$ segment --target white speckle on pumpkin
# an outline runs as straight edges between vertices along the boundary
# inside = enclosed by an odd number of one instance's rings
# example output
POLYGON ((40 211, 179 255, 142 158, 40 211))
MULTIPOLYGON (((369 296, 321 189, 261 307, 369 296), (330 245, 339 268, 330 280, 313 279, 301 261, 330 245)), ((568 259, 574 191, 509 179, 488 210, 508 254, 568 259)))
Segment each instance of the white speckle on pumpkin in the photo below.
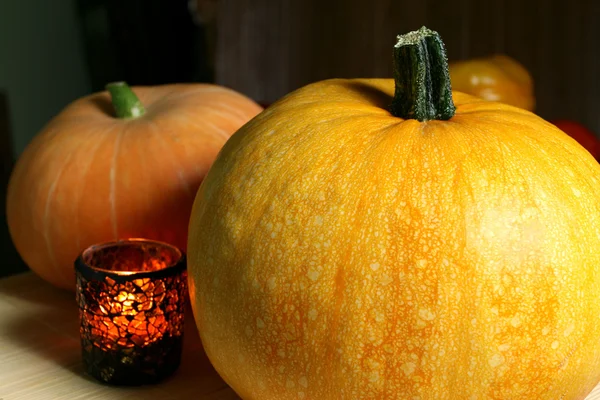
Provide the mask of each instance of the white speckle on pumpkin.
POLYGON ((508 344, 503 344, 498 346, 498 350, 503 352, 508 350, 510 349, 510 345, 508 344))
POLYGON ((376 263, 372 263, 371 262, 370 267, 373 271, 377 271, 379 269, 380 265, 379 263, 375 262, 376 263))
POLYGON ((315 224, 321 226, 319 225, 323 225, 323 217, 321 216, 315 216, 314 218, 314 222, 315 224))
POLYGON ((493 355, 488 361, 489 365, 493 368, 495 368, 499 366, 504 363, 505 360, 503 355, 498 353, 498 354, 493 355))
POLYGON ((563 334, 564 334, 565 337, 568 337, 575 329, 575 328, 574 324, 570 324, 565 330, 563 334))
POLYGON ((313 281, 315 281, 319 278, 320 274, 320 272, 315 270, 309 270, 307 274, 309 278, 313 281))
POLYGON ((555 350, 556 349, 559 347, 559 342, 557 341, 553 341, 551 344, 551 348, 555 350))
POLYGON ((307 388, 308 386, 308 381, 306 377, 304 376, 299 379, 299 383, 302 387, 307 388))
POLYGON ((405 375, 409 376, 409 375, 413 374, 416 368, 416 364, 413 362, 406 362, 400 367, 405 374, 405 375))
POLYGON ((369 381, 374 383, 375 382, 379 381, 380 377, 380 375, 378 371, 374 371, 370 373, 369 377, 369 381))
POLYGON ((261 329, 265 327, 265 323, 264 322, 261 318, 257 318, 256 323, 258 328, 261 329))
POLYGON ((547 327, 547 326, 543 328, 541 333, 543 334, 541 335, 547 335, 550 331, 550 327, 547 327))
POLYGON ((520 326, 522 321, 521 320, 519 316, 514 316, 511 320, 511 322, 510 322, 513 327, 515 327, 515 328, 520 326))
POLYGON ((382 286, 386 286, 392 282, 393 280, 388 274, 384 274, 384 275, 380 277, 379 281, 382 286))
POLYGON ((434 319, 435 319, 435 314, 429 310, 427 309, 420 309, 419 312, 419 317, 424 320, 426 321, 430 321, 434 319))
POLYGON ((309 319, 314 321, 317 317, 318 313, 316 309, 312 308, 308 313, 308 315, 309 319))
POLYGON ((425 268, 427 265, 427 260, 425 259, 421 259, 417 261, 417 267, 420 268, 425 268))
POLYGON ((276 281, 274 277, 272 277, 267 280, 267 287, 272 290, 273 289, 276 287, 276 281))
POLYGON ((380 311, 376 311, 375 314, 375 321, 379 323, 384 321, 385 319, 385 317, 384 313, 380 311))

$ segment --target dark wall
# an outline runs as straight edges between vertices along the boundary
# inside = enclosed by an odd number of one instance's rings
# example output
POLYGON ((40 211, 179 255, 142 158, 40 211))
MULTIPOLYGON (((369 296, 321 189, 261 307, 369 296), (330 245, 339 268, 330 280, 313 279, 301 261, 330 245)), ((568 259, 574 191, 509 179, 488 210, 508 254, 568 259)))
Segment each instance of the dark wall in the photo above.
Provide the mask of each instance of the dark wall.
POLYGON ((545 118, 569 118, 579 121, 600 134, 600 35, 600 2, 593 0, 418 0, 219 0, 216 82, 235 88, 263 102, 271 102, 288 92, 312 81, 335 77, 391 77, 391 50, 397 34, 417 29, 423 25, 440 32, 446 44, 450 60, 501 53, 514 57, 528 68, 535 80, 538 114, 545 118))
POLYGON ((6 189, 10 172, 12 168, 14 160, 12 152, 11 126, 6 91, 0 91, 0 277, 1 277, 26 270, 26 267, 20 258, 12 244, 7 227, 6 216, 4 211, 6 208, 6 189))
POLYGON ((188 0, 79 0, 78 4, 87 63, 92 83, 92 91, 101 91, 108 82, 124 80, 131 85, 152 85, 181 82, 205 82, 213 80, 213 73, 206 60, 206 46, 204 26, 195 22, 193 11, 188 0))

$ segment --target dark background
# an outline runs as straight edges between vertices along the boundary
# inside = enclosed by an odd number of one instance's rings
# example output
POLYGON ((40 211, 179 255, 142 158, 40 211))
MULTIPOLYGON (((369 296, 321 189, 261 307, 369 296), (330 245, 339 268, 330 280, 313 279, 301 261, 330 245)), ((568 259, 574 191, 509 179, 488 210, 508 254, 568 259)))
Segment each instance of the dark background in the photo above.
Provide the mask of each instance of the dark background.
POLYGON ((150 85, 175 82, 214 82, 231 87, 263 103, 270 103, 288 92, 313 81, 335 77, 391 77, 391 49, 396 35, 425 25, 440 32, 446 44, 450 61, 503 52, 521 62, 531 73, 534 79, 538 114, 547 119, 567 118, 582 123, 598 134, 600 129, 600 2, 592 0, 370 0, 30 0, 3 0, 0 4, 0 210, 0 277, 25 269, 11 243, 6 226, 4 210, 6 184, 14 161, 44 124, 70 102, 81 96, 101 90, 108 81, 125 80, 132 85, 150 85))

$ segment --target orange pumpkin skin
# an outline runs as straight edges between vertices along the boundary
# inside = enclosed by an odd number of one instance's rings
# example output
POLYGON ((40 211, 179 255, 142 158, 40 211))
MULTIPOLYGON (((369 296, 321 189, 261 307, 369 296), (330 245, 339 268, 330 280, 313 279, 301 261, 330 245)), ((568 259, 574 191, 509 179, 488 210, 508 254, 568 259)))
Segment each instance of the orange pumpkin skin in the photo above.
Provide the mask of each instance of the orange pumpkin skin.
POLYGON ((196 191, 221 147, 233 132, 263 109, 245 96, 225 88, 206 84, 177 84, 149 87, 134 87, 134 91, 146 108, 145 115, 134 119, 118 119, 114 117, 108 92, 97 93, 75 101, 49 122, 27 147, 16 164, 8 186, 7 217, 11 236, 18 251, 28 266, 41 277, 56 286, 74 290, 73 262, 82 249, 94 243, 126 237, 143 237, 165 241, 186 249, 189 216, 196 191))
POLYGON ((600 251, 600 166, 580 145, 553 126, 526 110, 453 92, 457 112, 450 120, 421 122, 396 118, 387 111, 394 91, 393 80, 328 80, 302 88, 277 102, 233 135, 224 147, 199 190, 191 216, 188 251, 190 293, 194 314, 206 353, 221 376, 244 400, 336 399, 583 399, 600 380, 600 251))

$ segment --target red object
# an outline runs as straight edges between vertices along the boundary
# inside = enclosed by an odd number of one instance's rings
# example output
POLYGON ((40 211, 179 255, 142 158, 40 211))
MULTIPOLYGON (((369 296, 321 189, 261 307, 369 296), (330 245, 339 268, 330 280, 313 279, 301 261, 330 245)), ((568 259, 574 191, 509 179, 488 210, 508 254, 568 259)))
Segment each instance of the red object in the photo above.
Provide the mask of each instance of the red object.
POLYGON ((570 120, 556 120, 550 122, 569 135, 585 148, 597 160, 600 153, 600 141, 593 132, 581 124, 570 120))

